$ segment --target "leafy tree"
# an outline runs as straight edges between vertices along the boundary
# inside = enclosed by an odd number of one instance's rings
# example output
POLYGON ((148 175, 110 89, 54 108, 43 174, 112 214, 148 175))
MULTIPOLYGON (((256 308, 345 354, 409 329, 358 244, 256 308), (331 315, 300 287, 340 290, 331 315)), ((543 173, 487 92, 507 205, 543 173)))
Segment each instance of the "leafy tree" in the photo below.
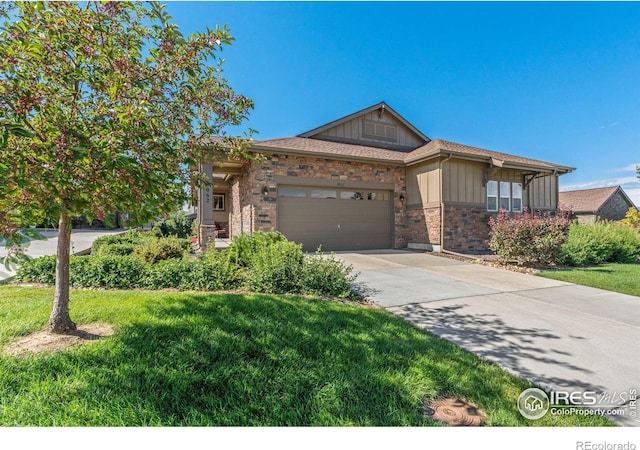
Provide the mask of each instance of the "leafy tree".
POLYGON ((636 228, 640 228, 640 211, 635 207, 630 207, 627 212, 624 218, 619 222, 621 223, 636 228))
POLYGON ((11 125, 0 148, 0 234, 9 237, 28 225, 54 219, 59 225, 54 303, 48 326, 49 330, 60 333, 76 328, 69 315, 69 266, 71 218, 80 215, 101 219, 114 210, 127 211, 135 222, 142 222, 174 210, 190 197, 187 186, 203 183, 202 176, 188 169, 204 158, 247 158, 246 146, 252 130, 248 130, 243 138, 226 136, 225 127, 241 125, 253 107, 252 100, 235 93, 223 77, 220 51, 233 40, 226 25, 184 37, 161 5, 155 3, 85 2, 13 2, 0 4, 0 14, 5 24, 0 30, 0 119, 11 125), (212 136, 224 136, 211 145, 212 136))

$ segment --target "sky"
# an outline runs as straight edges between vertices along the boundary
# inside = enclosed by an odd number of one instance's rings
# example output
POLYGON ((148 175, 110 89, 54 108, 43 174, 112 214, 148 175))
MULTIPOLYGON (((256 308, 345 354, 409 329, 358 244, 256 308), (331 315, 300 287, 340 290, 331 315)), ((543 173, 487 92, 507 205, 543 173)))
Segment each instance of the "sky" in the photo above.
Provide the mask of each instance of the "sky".
POLYGON ((253 99, 256 105, 246 126, 257 130, 254 140, 294 136, 384 100, 426 136, 575 167, 575 171, 560 178, 560 190, 568 190, 620 185, 640 207, 640 183, 635 175, 635 166, 640 163, 640 3, 634 2, 251 2, 170 2, 166 8, 185 35, 227 23, 236 41, 223 50, 225 77, 236 91, 253 99))

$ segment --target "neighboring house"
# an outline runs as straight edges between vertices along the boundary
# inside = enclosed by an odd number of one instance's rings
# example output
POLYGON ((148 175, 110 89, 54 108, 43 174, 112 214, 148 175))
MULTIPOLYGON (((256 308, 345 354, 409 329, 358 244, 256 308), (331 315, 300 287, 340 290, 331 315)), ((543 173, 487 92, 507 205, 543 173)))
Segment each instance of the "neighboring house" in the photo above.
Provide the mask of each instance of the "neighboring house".
POLYGON ((615 221, 623 219, 630 207, 636 207, 624 191, 619 185, 613 187, 609 187, 561 192, 559 194, 560 206, 572 211, 572 216, 577 219, 579 223, 593 223, 600 220, 610 220, 615 221))
POLYGON ((198 222, 200 226, 200 238, 203 243, 214 234, 214 221, 227 221, 229 234, 233 236, 258 230, 278 230, 291 240, 302 243, 305 250, 312 251, 321 245, 323 250, 354 250, 408 247, 463 252, 485 251, 488 247, 488 219, 500 209, 517 212, 528 206, 532 210, 556 210, 558 203, 558 177, 575 169, 565 166, 463 145, 439 139, 431 140, 385 103, 382 102, 294 137, 254 141, 250 151, 264 155, 264 161, 244 164, 232 161, 216 162, 212 169, 211 164, 201 164, 200 170, 213 177, 213 188, 207 187, 199 192, 198 222))

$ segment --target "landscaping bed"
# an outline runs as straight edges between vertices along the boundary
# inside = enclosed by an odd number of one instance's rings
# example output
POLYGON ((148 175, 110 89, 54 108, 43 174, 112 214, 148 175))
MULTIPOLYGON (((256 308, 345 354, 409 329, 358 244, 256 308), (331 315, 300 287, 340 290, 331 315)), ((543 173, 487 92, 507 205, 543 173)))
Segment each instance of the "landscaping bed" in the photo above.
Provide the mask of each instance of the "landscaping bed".
MULTIPOLYGON (((118 289, 166 289, 211 291, 241 289, 267 293, 293 293, 354 299, 358 297, 352 286, 355 276, 349 266, 330 255, 320 253, 304 254, 300 246, 287 240, 282 234, 275 232, 257 232, 250 236, 242 235, 234 238, 228 248, 222 251, 212 250, 191 255, 191 239, 131 230, 126 233, 98 238, 93 244, 91 254, 87 256, 72 256, 70 260, 70 283, 72 287, 118 289)), ((38 258, 27 262, 18 269, 15 279, 18 283, 34 283, 53 284, 55 280, 55 255, 38 258)))

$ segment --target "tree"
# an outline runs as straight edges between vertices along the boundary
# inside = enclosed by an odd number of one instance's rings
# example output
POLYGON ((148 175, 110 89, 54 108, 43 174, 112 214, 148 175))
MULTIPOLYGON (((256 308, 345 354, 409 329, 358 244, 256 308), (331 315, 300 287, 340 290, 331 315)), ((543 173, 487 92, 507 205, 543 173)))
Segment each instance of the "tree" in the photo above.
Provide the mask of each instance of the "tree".
POLYGON ((189 198, 188 186, 202 184, 202 176, 189 170, 200 160, 222 157, 248 158, 246 150, 252 130, 247 131, 244 138, 227 136, 225 127, 242 125, 253 105, 251 100, 234 92, 222 75, 222 60, 218 54, 233 40, 226 25, 184 37, 161 5, 123 2, 84 2, 16 2, 0 4, 4 27, 0 29, 0 117, 27 133, 5 133, 0 152, 0 234, 7 237, 24 226, 55 219, 59 225, 54 303, 48 325, 50 331, 60 333, 76 328, 69 315, 69 274, 71 218, 78 215, 101 219, 114 210, 127 211, 135 222, 141 223, 176 209, 189 198), (223 140, 204 146, 214 136, 224 136, 223 140))

